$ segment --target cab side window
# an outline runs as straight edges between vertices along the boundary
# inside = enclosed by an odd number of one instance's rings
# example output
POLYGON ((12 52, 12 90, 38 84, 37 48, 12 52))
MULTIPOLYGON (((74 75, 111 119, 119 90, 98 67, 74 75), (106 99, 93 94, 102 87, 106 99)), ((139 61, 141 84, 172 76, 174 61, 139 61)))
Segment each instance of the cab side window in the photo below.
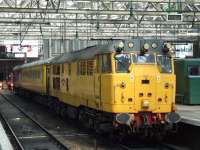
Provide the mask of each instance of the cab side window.
POLYGON ((111 58, 110 54, 104 54, 104 56, 103 54, 101 58, 102 60, 102 67, 101 72, 104 73, 111 73, 112 69, 111 68, 111 58))
POLYGON ((68 66, 68 74, 70 77, 71 73, 71 63, 69 63, 68 66))
POLYGON ((77 74, 80 75, 86 75, 87 68, 86 67, 87 63, 86 65, 86 61, 79 61, 77 64, 77 74))

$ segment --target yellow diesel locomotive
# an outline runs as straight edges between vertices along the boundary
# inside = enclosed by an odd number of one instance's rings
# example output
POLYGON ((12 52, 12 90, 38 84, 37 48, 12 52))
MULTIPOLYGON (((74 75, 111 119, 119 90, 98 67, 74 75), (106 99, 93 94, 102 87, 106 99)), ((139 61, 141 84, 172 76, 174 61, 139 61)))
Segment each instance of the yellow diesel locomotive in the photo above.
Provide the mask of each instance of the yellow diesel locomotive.
POLYGON ((46 98, 39 100, 53 107, 58 113, 67 114, 70 118, 79 119, 95 129, 110 130, 110 128, 121 131, 127 130, 130 133, 141 133, 148 135, 155 133, 163 133, 171 128, 172 124, 176 123, 180 120, 180 116, 175 111, 175 79, 173 59, 169 53, 170 45, 159 40, 147 40, 136 39, 132 40, 120 40, 107 45, 95 46, 90 47, 45 60, 30 63, 14 67, 14 74, 15 78, 14 83, 16 93, 27 93, 35 95, 41 95, 46 98))

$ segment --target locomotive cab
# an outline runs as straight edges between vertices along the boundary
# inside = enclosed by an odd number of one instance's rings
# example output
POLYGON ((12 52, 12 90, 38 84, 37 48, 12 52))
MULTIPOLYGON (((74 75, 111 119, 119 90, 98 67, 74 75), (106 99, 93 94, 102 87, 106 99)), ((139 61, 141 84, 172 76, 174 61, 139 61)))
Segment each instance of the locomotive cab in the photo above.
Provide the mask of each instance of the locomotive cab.
POLYGON ((179 121, 180 117, 178 114, 174 113, 175 109, 175 77, 173 63, 173 58, 169 54, 169 48, 163 45, 163 48, 160 44, 157 48, 158 44, 153 42, 150 49, 150 44, 145 43, 138 48, 133 47, 127 51, 125 46, 121 43, 119 43, 119 47, 116 48, 116 52, 114 52, 109 55, 107 54, 111 59, 110 66, 112 74, 101 74, 101 103, 103 111, 114 112, 116 115, 116 122, 120 124, 127 124, 136 127, 140 127, 144 125, 151 126, 156 124, 167 123, 175 123, 179 121), (162 52, 162 48, 164 49, 162 52))

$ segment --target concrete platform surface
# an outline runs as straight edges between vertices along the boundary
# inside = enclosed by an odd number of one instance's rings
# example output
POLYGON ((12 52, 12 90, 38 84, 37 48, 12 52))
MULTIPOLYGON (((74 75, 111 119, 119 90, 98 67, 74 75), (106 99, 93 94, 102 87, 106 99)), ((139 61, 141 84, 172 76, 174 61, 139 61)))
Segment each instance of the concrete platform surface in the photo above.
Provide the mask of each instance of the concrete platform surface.
POLYGON ((9 140, 3 127, 1 123, 0 124, 0 150, 14 150, 9 140))
POLYGON ((194 105, 196 106, 192 105, 182 105, 178 104, 176 105, 177 111, 181 116, 182 120, 181 118, 181 122, 182 122, 193 125, 198 126, 200 126, 200 106, 194 105))

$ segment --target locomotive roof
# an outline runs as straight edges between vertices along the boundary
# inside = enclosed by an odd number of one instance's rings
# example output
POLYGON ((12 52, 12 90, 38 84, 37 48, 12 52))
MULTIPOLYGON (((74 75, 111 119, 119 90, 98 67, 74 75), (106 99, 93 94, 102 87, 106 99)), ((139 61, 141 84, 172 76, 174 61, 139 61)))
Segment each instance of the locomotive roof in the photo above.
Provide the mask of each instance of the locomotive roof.
MULTIPOLYGON (((90 59, 94 58, 95 55, 100 54, 107 53, 111 53, 115 51, 115 47, 117 43, 118 43, 123 40, 117 40, 119 41, 114 41, 111 43, 103 45, 98 45, 89 47, 76 51, 65 53, 61 55, 51 58, 43 60, 41 60, 25 64, 18 66, 16 66, 13 70, 29 67, 38 65, 47 64, 58 64, 66 62, 72 62, 78 60, 90 59)), ((155 49, 150 48, 149 50, 158 51, 162 48, 163 42, 162 40, 147 40, 135 39, 131 39, 129 40, 124 40, 125 47, 125 50, 130 51, 140 51, 141 47, 147 42, 151 45, 153 43, 157 43, 158 47, 155 49), (133 42, 134 43, 132 48, 129 48, 128 45, 129 42, 133 42)))
POLYGON ((68 53, 66 53, 60 56, 56 59, 52 60, 51 64, 52 63, 56 63, 57 64, 66 62, 70 62, 78 60, 90 59, 94 58, 95 55, 100 54, 106 53, 110 53, 115 51, 114 46, 113 44, 106 44, 108 45, 104 45, 98 46, 100 45, 88 47, 87 48, 72 52, 68 53))
POLYGON ((108 45, 104 45, 98 46, 100 45, 88 47, 80 50, 63 54, 58 56, 43 60, 40 60, 25 64, 16 66, 13 70, 15 70, 23 68, 35 66, 39 65, 48 64, 57 64, 67 62, 71 62, 76 60, 91 59, 97 54, 108 53, 110 53, 114 51, 114 45, 112 44, 106 44, 108 45))

